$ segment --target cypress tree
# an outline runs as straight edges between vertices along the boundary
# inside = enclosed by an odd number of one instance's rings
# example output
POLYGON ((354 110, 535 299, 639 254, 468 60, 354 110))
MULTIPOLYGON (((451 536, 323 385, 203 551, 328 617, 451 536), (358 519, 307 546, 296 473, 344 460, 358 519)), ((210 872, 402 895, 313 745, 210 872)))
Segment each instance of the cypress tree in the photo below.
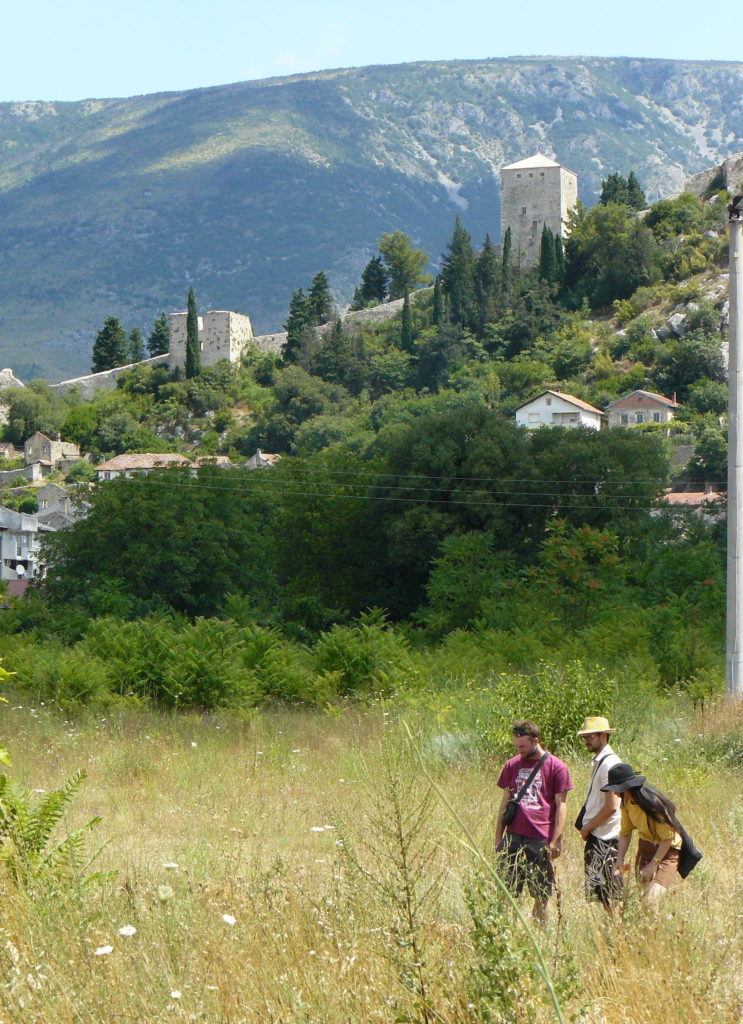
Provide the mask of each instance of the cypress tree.
POLYGON ((545 222, 543 228, 540 246, 540 256, 538 270, 539 279, 551 284, 555 282, 557 278, 557 270, 555 252, 554 234, 545 222))
POLYGON ((163 311, 153 324, 153 329, 147 340, 147 349, 150 356, 154 356, 167 353, 169 350, 169 327, 168 318, 163 311))
POLYGON ((479 325, 480 329, 495 318, 495 308, 497 297, 499 271, 497 255, 489 235, 486 235, 482 249, 476 260, 475 273, 475 291, 479 325))
POLYGON ((403 303, 401 319, 401 334, 400 347, 405 351, 412 352, 413 344, 413 338, 412 321, 409 296, 406 293, 403 303))
POLYGON ((512 247, 512 235, 510 225, 506 230, 503 241, 502 250, 501 280, 502 286, 502 292, 504 299, 508 298, 510 291, 510 259, 512 247))
POLYGON ((295 363, 307 332, 312 327, 312 316, 308 298, 303 289, 299 288, 292 293, 287 320, 283 326, 288 335, 283 348, 283 359, 285 363, 295 363))
POLYGON ((440 275, 437 275, 434 282, 432 320, 434 325, 438 326, 442 323, 444 314, 443 307, 443 300, 441 286, 441 280, 440 275))
POLYGON ((563 242, 559 233, 554 234, 555 256, 556 278, 556 283, 562 288, 565 277, 565 256, 563 242))
POLYGON ((198 320, 195 296, 192 286, 188 292, 186 331, 186 348, 185 375, 187 379, 195 377, 200 373, 200 350, 198 332, 198 320))

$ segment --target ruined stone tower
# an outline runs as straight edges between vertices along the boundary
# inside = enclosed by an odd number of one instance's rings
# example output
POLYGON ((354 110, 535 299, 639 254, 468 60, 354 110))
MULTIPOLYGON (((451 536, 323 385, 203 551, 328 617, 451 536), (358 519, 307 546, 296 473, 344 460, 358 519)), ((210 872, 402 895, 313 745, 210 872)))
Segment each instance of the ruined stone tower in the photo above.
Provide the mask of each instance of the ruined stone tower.
POLYGON ((541 236, 545 224, 555 233, 565 239, 568 213, 575 206, 578 196, 576 174, 540 153, 501 168, 501 244, 508 226, 511 230, 512 242, 512 258, 523 266, 533 266, 539 259, 541 236))
MULTIPOLYGON (((251 323, 247 315, 231 311, 211 311, 198 318, 198 327, 202 366, 212 366, 221 359, 225 359, 232 363, 237 362, 246 346, 253 338, 251 323)), ((169 364, 172 370, 175 366, 185 367, 186 355, 186 328, 187 312, 170 313, 169 319, 170 341, 170 353, 169 364)))

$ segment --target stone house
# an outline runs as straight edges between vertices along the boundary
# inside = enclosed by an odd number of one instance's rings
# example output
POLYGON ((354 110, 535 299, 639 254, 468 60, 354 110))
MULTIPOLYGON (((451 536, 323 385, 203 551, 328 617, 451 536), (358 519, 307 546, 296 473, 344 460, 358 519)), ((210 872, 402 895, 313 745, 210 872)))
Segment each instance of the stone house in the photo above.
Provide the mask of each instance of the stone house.
POLYGON ((260 449, 257 449, 253 456, 248 459, 245 464, 247 469, 268 468, 277 464, 281 458, 280 454, 263 453, 260 449))
POLYGON ((191 461, 183 455, 176 453, 135 453, 119 455, 95 467, 98 481, 109 481, 121 476, 128 478, 157 469, 179 466, 192 466, 191 461))
POLYGON ((542 154, 538 153, 533 156, 501 168, 501 244, 509 227, 511 231, 513 259, 523 266, 533 266, 539 259, 542 233, 545 225, 555 234, 564 239, 567 235, 567 220, 578 199, 578 182, 576 174, 542 154))
POLYGON ((56 511, 68 516, 74 515, 72 502, 66 490, 58 484, 52 483, 47 483, 33 493, 37 501, 39 513, 44 513, 56 511))
MULTIPOLYGON (((247 346, 254 338, 250 319, 247 315, 228 310, 208 311, 203 317, 198 317, 198 331, 201 366, 212 366, 223 358, 232 363, 236 363, 247 346)), ((185 368, 186 358, 186 330, 187 312, 176 312, 169 315, 169 365, 172 370, 176 367, 185 368)))
POLYGON ((597 430, 601 428, 603 413, 589 404, 571 395, 552 390, 547 390, 519 406, 515 411, 517 425, 531 429, 543 426, 586 427, 597 430))
POLYGON ((674 419, 675 411, 679 406, 674 397, 670 399, 658 394, 638 389, 614 401, 607 406, 608 422, 609 428, 626 427, 644 423, 667 423, 674 419))
POLYGON ((59 434, 53 440, 38 430, 37 432, 27 439, 24 445, 24 458, 27 465, 38 463, 44 464, 54 469, 61 460, 80 459, 80 450, 78 445, 71 442, 62 441, 59 434))

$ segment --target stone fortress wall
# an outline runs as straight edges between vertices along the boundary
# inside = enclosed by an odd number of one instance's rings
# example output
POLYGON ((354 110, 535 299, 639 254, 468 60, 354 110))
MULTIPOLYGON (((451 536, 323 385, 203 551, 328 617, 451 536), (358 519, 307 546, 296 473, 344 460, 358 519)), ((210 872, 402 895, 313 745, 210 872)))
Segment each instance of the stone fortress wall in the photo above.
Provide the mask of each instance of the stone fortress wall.
POLYGON ((577 175, 541 153, 503 167, 501 171, 501 244, 509 226, 511 230, 513 258, 526 267, 534 265, 539 260, 542 231, 545 225, 555 234, 563 238, 567 237, 567 217, 578 201, 577 175))

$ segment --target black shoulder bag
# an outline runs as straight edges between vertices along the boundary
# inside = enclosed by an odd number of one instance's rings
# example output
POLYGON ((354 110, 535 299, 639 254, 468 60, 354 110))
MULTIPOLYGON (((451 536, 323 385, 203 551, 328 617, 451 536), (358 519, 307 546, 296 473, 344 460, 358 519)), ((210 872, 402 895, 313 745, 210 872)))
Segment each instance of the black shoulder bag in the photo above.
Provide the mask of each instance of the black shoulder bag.
POLYGON ((606 758, 611 754, 607 754, 598 761, 592 774, 586 799, 577 816, 574 824, 576 829, 580 831, 583 827, 584 818, 588 799, 591 793, 592 787, 600 766, 606 758))
POLYGON ((504 826, 510 825, 513 821, 516 815, 519 803, 527 790, 533 781, 538 771, 549 755, 546 751, 537 762, 534 767, 525 783, 521 787, 517 794, 509 799, 503 811, 501 819, 504 826))

